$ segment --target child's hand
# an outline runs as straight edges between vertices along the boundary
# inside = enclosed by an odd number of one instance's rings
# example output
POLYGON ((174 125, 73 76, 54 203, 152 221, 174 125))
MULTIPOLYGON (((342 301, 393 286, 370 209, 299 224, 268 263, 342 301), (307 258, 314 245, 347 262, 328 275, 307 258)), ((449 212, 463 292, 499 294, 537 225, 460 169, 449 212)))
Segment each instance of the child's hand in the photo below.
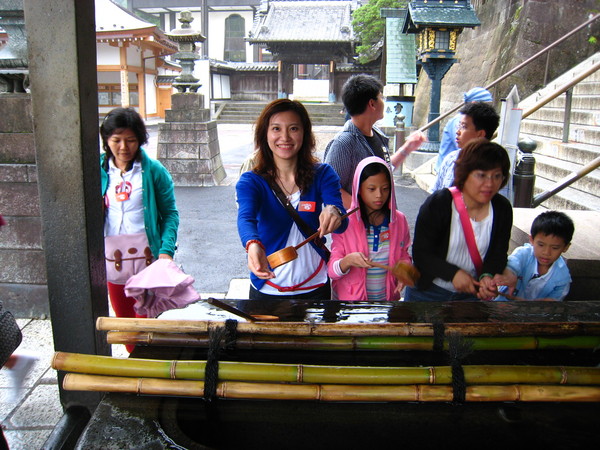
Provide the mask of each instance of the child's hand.
POLYGON ((370 268, 371 266, 367 258, 360 252, 355 252, 347 255, 340 260, 340 269, 345 273, 351 267, 370 268))
POLYGON ((516 287, 518 279, 516 275, 511 271, 506 268, 502 274, 496 274, 493 279, 493 280, 497 286, 508 286, 508 294, 512 295, 516 287))
POLYGON ((497 285, 492 277, 488 276, 483 276, 479 282, 480 284, 479 290, 477 295, 479 299, 484 300, 491 300, 497 296, 498 292, 497 285))

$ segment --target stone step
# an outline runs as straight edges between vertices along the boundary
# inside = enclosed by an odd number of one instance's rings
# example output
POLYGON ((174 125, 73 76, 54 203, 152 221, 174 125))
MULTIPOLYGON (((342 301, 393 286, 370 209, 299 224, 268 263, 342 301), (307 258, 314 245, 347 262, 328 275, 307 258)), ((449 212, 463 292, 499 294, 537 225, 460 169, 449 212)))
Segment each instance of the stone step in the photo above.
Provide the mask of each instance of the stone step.
MULTIPOLYGON (((595 95, 573 95, 572 100, 572 109, 591 110, 598 110, 600 103, 600 93, 595 95)), ((549 107, 560 108, 564 109, 566 97, 566 94, 562 94, 554 99, 545 106, 549 107)), ((520 107, 526 110, 528 106, 533 106, 525 103, 520 103, 520 107)))
MULTIPOLYGON (((571 124, 594 126, 600 125, 600 110, 580 110, 572 109, 570 120, 571 124)), ((544 107, 528 117, 526 120, 539 120, 558 123, 562 125, 564 120, 564 115, 565 113, 564 108, 544 107)))
POLYGON ((589 77, 575 86, 574 85, 573 91, 574 95, 600 95, 600 73, 597 72, 593 75, 599 79, 597 80, 593 80, 592 77, 589 77))
MULTIPOLYGON (((261 102, 228 102, 217 119, 221 123, 254 123, 264 108, 267 103, 261 102)), ((343 126, 344 122, 344 116, 339 113, 342 106, 335 104, 322 104, 304 103, 314 125, 320 125, 343 126)))
POLYGON ((520 137, 523 138, 528 137, 536 141, 538 145, 533 156, 540 154, 556 158, 560 160, 577 162, 583 164, 589 163, 600 155, 600 147, 593 145, 573 142, 563 143, 561 140, 549 139, 533 135, 521 134, 520 137))
MULTIPOLYGON (((562 139, 563 127, 562 123, 551 122, 531 119, 522 120, 521 127, 521 133, 531 135, 541 136, 547 138, 562 139)), ((600 128, 596 126, 592 126, 575 124, 571 124, 569 131, 569 135, 568 140, 576 142, 595 145, 600 145, 600 128)))
MULTIPOLYGON (((591 210, 600 211, 600 198, 588 193, 571 187, 567 187, 541 204, 548 209, 555 209, 591 210)), ((539 194, 554 187, 556 183, 541 176, 536 176, 535 182, 534 195, 539 194)))
MULTIPOLYGON (((544 155, 538 154, 534 154, 536 161, 535 174, 554 181, 558 181, 563 179, 572 173, 581 169, 582 165, 567 161, 560 160, 544 155)), ((600 169, 596 169, 571 185, 572 187, 596 196, 600 196, 600 169)))

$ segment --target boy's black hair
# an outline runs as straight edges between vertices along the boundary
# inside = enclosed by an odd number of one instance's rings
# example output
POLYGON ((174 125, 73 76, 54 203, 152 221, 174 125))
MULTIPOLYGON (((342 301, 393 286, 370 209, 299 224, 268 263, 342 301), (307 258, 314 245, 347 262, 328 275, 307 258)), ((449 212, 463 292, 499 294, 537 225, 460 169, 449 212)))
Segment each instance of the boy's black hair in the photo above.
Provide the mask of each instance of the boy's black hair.
POLYGON ((361 114, 365 111, 370 100, 376 100, 381 92, 383 92, 383 85, 378 79, 371 75, 363 74, 357 74, 348 79, 342 88, 342 100, 345 108, 350 116, 361 114))
POLYGON ((484 130, 486 134, 485 137, 491 140, 500 123, 500 118, 493 106, 485 102, 473 102, 467 104, 461 108, 459 112, 470 117, 474 125, 476 130, 484 130))
POLYGON ((558 211, 547 211, 537 216, 532 223, 530 233, 533 239, 537 234, 542 233, 545 235, 553 235, 561 238, 565 241, 565 245, 570 244, 574 233, 574 224, 570 217, 563 213, 558 211))

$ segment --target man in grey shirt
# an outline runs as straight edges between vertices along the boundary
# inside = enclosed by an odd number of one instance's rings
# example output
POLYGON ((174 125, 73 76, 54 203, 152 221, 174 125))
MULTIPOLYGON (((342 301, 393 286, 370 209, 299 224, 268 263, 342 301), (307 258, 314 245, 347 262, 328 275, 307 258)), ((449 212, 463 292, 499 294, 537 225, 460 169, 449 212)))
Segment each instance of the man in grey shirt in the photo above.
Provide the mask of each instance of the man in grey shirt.
POLYGON ((401 164, 411 152, 419 148, 426 138, 424 134, 418 131, 411 134, 403 145, 397 151, 390 155, 388 138, 373 124, 384 117, 385 100, 383 96, 383 86, 380 81, 371 75, 359 74, 351 77, 344 85, 342 91, 342 100, 347 111, 351 116, 342 129, 327 146, 324 157, 324 162, 332 166, 340 178, 342 198, 345 208, 349 209, 351 201, 352 184, 355 168, 362 159, 371 156, 377 156, 387 161, 394 168, 401 164))

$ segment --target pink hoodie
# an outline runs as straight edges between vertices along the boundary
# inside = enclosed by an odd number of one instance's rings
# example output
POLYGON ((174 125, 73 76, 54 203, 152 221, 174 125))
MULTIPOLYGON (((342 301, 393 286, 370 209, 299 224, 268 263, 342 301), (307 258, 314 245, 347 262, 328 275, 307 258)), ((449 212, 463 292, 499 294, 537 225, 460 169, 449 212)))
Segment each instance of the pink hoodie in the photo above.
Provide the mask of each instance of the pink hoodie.
MULTIPOLYGON (((368 257, 369 253, 366 235, 366 230, 359 211, 349 216, 349 224, 345 233, 332 235, 331 257, 328 264, 328 272, 331 279, 335 299, 349 301, 368 301, 366 286, 366 268, 351 267, 348 274, 339 277, 333 269, 334 263, 350 253, 361 252, 368 257)), ((392 266, 399 261, 412 262, 408 250, 410 243, 410 230, 405 216, 396 207, 395 192, 393 187, 390 192, 389 205, 391 214, 389 227, 390 231, 390 252, 388 265, 392 266)), ((361 160, 354 173, 351 210, 359 205, 358 197, 360 176, 366 165, 375 162, 386 164, 381 158, 372 156, 361 160)), ((387 300, 399 300, 400 294, 395 291, 398 281, 391 273, 387 272, 386 280, 387 300)), ((391 180, 393 180, 393 176, 389 167, 391 180)))

